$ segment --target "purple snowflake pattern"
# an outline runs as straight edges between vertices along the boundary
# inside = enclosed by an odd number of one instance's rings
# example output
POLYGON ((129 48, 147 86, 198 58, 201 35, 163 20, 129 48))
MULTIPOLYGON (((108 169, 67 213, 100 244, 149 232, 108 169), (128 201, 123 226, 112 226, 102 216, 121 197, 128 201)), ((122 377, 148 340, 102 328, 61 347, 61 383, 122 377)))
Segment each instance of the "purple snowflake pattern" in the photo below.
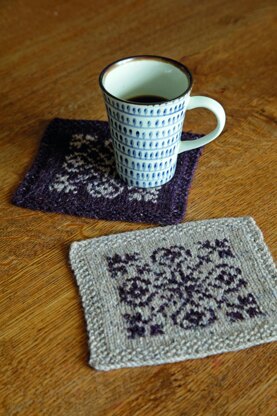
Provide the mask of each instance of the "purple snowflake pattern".
POLYGON ((249 290, 246 280, 242 276, 242 271, 237 265, 235 256, 227 239, 220 239, 199 241, 195 244, 194 251, 181 245, 173 245, 169 247, 159 247, 150 254, 148 263, 144 261, 139 253, 135 252, 122 255, 116 254, 106 258, 110 277, 118 281, 118 295, 124 311, 122 315, 128 336, 132 339, 140 337, 161 335, 165 333, 165 327, 168 323, 184 330, 210 326, 218 319, 219 314, 223 314, 231 323, 260 315, 262 312, 254 296, 249 290))

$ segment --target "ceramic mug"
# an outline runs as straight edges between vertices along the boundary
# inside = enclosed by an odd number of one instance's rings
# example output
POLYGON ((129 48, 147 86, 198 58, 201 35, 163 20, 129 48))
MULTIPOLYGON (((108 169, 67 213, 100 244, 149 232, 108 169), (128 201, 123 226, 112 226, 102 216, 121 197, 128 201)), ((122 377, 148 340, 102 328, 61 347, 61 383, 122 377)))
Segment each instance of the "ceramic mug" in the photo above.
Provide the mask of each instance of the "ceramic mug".
POLYGON ((210 98, 202 96, 190 97, 193 81, 191 73, 186 66, 174 60, 164 57, 144 55, 125 58, 112 63, 105 68, 100 74, 99 81, 104 96, 115 155, 116 165, 119 176, 131 186, 146 188, 161 186, 171 180, 175 172, 178 154, 205 145, 218 137, 224 128, 226 116, 223 107, 216 101, 210 98), (217 121, 217 126, 212 132, 196 140, 181 141, 181 134, 186 111, 199 107, 208 109, 215 114, 217 121))

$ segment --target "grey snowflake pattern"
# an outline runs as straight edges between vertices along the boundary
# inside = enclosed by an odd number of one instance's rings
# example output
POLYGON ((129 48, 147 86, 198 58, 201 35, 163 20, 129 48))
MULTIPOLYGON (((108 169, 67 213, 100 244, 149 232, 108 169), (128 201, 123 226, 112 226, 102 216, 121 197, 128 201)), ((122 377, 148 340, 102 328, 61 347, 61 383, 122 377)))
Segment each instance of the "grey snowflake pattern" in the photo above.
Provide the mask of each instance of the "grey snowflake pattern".
MULTIPOLYGON (((67 193, 77 194, 80 185, 85 186, 88 194, 95 198, 101 198, 114 199, 123 193, 126 187, 117 175, 115 168, 115 162, 112 144, 112 140, 108 137, 101 141, 97 135, 83 134, 74 134, 71 138, 69 148, 69 154, 65 156, 65 159, 62 165, 62 171, 57 174, 49 187, 50 191, 69 194, 67 193), (103 143, 105 147, 105 152, 103 152, 103 143)), ((141 201, 157 203, 159 192, 161 188, 143 189, 127 186, 128 192, 128 201, 141 201)))

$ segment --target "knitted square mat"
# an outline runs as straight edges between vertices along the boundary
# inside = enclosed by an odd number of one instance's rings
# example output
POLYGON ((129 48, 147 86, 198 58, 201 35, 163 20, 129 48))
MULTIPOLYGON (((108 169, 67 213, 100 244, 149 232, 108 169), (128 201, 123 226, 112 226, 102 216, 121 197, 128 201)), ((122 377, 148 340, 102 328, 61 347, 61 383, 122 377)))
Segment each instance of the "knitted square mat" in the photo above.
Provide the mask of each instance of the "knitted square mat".
MULTIPOLYGON (((143 189, 128 186, 117 176, 111 138, 107 122, 95 121, 82 121, 59 119, 54 119, 49 125, 42 139, 39 151, 33 165, 14 195, 12 202, 16 205, 37 210, 69 214, 92 218, 138 222, 146 222, 164 224, 171 224, 180 222, 183 218, 186 208, 188 193, 195 167, 201 151, 197 149, 179 154, 176 172, 173 179, 168 183, 158 188, 143 189)), ((202 136, 190 133, 183 133, 182 140, 197 138, 202 136)))
POLYGON ((73 243, 70 252, 70 261, 77 280, 84 310, 89 340, 90 357, 89 364, 97 369, 103 370, 173 362, 241 349, 277 339, 276 301, 277 297, 276 288, 277 273, 273 260, 263 240, 262 234, 252 218, 244 217, 202 221, 102 237, 73 243))

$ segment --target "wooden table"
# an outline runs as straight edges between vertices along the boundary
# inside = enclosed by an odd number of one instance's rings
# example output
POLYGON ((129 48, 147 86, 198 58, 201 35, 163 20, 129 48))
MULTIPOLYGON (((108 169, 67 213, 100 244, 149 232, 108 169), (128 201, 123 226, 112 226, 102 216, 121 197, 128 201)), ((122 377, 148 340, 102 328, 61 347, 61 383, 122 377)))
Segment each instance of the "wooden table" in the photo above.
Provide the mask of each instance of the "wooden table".
MULTIPOLYGON (((156 1, 20 0, 3 1, 1 5, 1 123, 1 241, 0 245, 1 267, 1 356, 0 413, 4 415, 61 415, 118 416, 177 415, 181 416, 276 415, 274 376, 276 372, 276 345, 269 344, 242 351, 174 364, 106 372, 96 372, 87 366, 88 348, 84 320, 77 288, 68 264, 68 249, 72 241, 114 233, 146 228, 152 225, 100 221, 32 211, 11 205, 10 199, 35 154, 44 128, 53 117, 84 119, 107 119, 98 83, 98 74, 106 64, 121 57, 136 54, 159 54, 177 59, 189 66, 195 77, 194 94, 208 95, 220 101, 226 109, 227 125, 221 138, 207 146, 200 162, 189 198, 187 221, 217 217, 252 215, 258 223, 272 252, 276 254, 276 205, 276 159, 273 146, 276 142, 276 44, 273 24, 276 13, 273 0, 156 1)), ((189 111, 185 129, 207 133, 216 123, 206 110, 189 111)))

